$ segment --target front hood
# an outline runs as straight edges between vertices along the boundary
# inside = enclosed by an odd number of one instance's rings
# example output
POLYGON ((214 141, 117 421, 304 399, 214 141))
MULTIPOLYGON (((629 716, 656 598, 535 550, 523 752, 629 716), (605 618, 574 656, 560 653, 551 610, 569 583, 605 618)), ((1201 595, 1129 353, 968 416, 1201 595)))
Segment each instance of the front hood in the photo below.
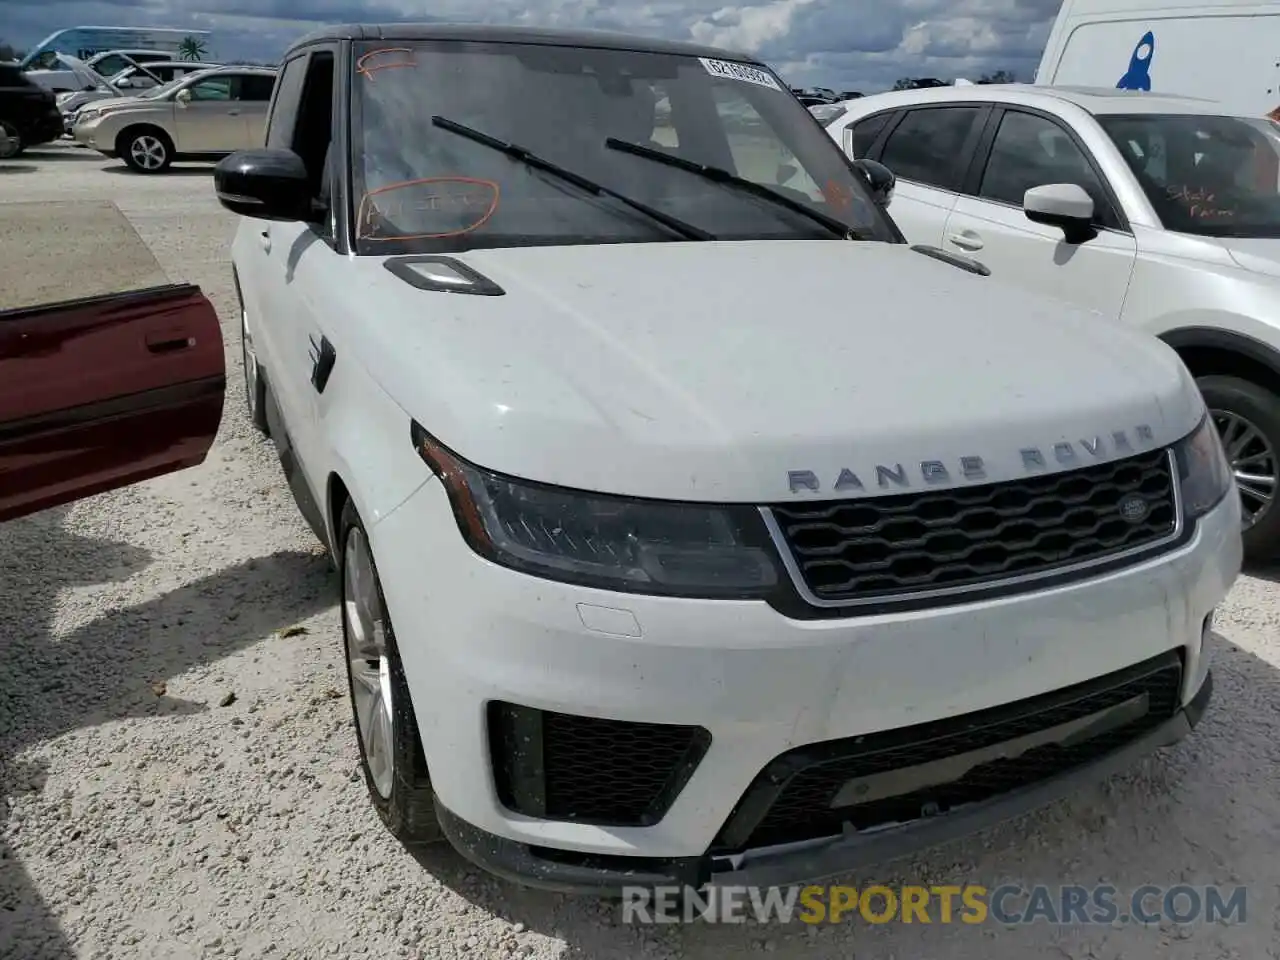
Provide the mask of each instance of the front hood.
POLYGON ((968 482, 997 481, 1026 475, 1024 449, 1039 449, 1051 471, 1128 455, 1117 432, 1137 450, 1167 444, 1191 431, 1204 412, 1198 393, 1176 354, 1156 339, 943 264, 898 245, 828 241, 627 244, 475 251, 457 258, 503 287, 506 296, 470 296, 417 289, 386 270, 381 258, 355 258, 361 281, 345 289, 371 337, 368 368, 395 400, 442 442, 473 462, 512 475, 580 488, 662 498, 753 502, 833 494, 835 481, 847 468, 863 482, 862 490, 844 480, 840 497, 899 491, 877 468, 903 473, 912 487, 922 486, 922 463, 942 462, 946 476, 929 467, 934 480, 960 485, 967 465, 983 464, 968 482))
POLYGON ((1228 238, 1220 241, 1234 261, 1243 269, 1273 277, 1280 277, 1280 239, 1246 239, 1228 238))
POLYGON ((91 103, 102 105, 104 100, 115 102, 115 95, 105 92, 97 91, 75 92, 60 97, 58 104, 63 111, 73 111, 91 103))
POLYGON ((113 112, 119 109, 140 106, 150 106, 159 103, 159 101, 141 97, 128 97, 107 95, 108 97, 93 104, 93 109, 101 113, 113 112))

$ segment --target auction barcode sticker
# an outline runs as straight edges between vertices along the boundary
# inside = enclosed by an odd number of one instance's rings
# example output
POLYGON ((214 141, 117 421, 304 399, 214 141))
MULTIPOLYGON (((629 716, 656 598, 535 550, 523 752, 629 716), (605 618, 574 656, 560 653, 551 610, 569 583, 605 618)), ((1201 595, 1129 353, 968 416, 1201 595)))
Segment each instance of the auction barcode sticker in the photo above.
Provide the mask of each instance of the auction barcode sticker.
POLYGON ((705 58, 699 58, 707 71, 714 76, 746 82, 777 90, 781 89, 775 78, 769 72, 738 63, 705 58))

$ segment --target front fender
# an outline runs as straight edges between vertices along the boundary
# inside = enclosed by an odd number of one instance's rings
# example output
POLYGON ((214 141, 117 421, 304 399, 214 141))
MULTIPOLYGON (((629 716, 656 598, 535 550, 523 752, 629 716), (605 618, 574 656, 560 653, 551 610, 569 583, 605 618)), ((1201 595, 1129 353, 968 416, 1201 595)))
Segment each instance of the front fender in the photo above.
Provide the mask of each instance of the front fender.
POLYGON ((98 133, 100 139, 109 139, 113 142, 120 133, 128 127, 143 125, 153 126, 165 130, 167 134, 172 135, 171 125, 167 122, 170 118, 170 113, 166 111, 146 110, 141 111, 131 110, 106 113, 99 122, 98 133))
POLYGON ((1236 315, 1205 315, 1198 312, 1171 319, 1184 321, 1157 333, 1158 337, 1176 350, 1191 348, 1207 348, 1233 352, 1267 367, 1276 377, 1280 379, 1280 330, 1250 318, 1236 315))
POLYGON ((410 431, 411 418, 373 379, 350 350, 344 352, 340 344, 335 344, 337 360, 319 402, 320 436, 325 437, 325 475, 315 487, 322 495, 329 541, 336 546, 338 513, 334 492, 344 487, 359 512, 376 551, 378 525, 434 475, 412 446, 410 431))

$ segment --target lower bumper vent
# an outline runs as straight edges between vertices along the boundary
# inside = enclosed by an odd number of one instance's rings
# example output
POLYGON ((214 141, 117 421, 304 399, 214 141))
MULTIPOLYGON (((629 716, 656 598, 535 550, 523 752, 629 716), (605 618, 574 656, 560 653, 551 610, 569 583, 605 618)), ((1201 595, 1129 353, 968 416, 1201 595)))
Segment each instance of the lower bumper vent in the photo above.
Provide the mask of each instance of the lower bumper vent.
POLYGON ((648 826, 658 822, 674 802, 704 756, 712 738, 702 727, 612 720, 544 711, 494 700, 488 707, 489 740, 495 786, 501 803, 514 812, 543 819, 564 820, 608 826, 648 826))
POLYGON ((1104 756, 1160 725, 1179 709, 1182 674, 1182 658, 1175 652, 1108 676, 1000 708, 887 732, 811 745, 781 754, 755 778, 718 836, 712 853, 724 853, 840 835, 847 825, 859 830, 918 820, 1036 783, 1104 756))

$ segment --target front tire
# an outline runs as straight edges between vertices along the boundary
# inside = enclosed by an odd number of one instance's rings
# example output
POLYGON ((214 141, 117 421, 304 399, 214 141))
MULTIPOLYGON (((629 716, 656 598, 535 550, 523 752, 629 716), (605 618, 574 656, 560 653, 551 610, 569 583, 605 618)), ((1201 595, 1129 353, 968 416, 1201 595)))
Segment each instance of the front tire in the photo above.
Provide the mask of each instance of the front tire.
POLYGON ((353 502, 346 501, 339 522, 342 624, 349 685, 362 769, 373 805, 390 833, 406 845, 418 845, 443 839, 435 811, 434 797, 407 684, 366 531, 353 502))
POLYGON ((10 159, 18 157, 22 153, 26 146, 17 128, 9 122, 0 120, 0 159, 10 159))
POLYGON ((158 174, 168 169, 172 162, 174 149, 172 142, 163 131, 153 128, 138 127, 123 131, 118 138, 117 151, 127 165, 136 172, 147 174, 158 174))
POLYGON ((1196 381, 1220 435, 1234 475, 1241 501, 1245 559, 1253 564, 1274 560, 1280 553, 1280 510, 1274 502, 1280 485, 1280 397, 1253 382, 1231 376, 1207 376, 1196 381))

